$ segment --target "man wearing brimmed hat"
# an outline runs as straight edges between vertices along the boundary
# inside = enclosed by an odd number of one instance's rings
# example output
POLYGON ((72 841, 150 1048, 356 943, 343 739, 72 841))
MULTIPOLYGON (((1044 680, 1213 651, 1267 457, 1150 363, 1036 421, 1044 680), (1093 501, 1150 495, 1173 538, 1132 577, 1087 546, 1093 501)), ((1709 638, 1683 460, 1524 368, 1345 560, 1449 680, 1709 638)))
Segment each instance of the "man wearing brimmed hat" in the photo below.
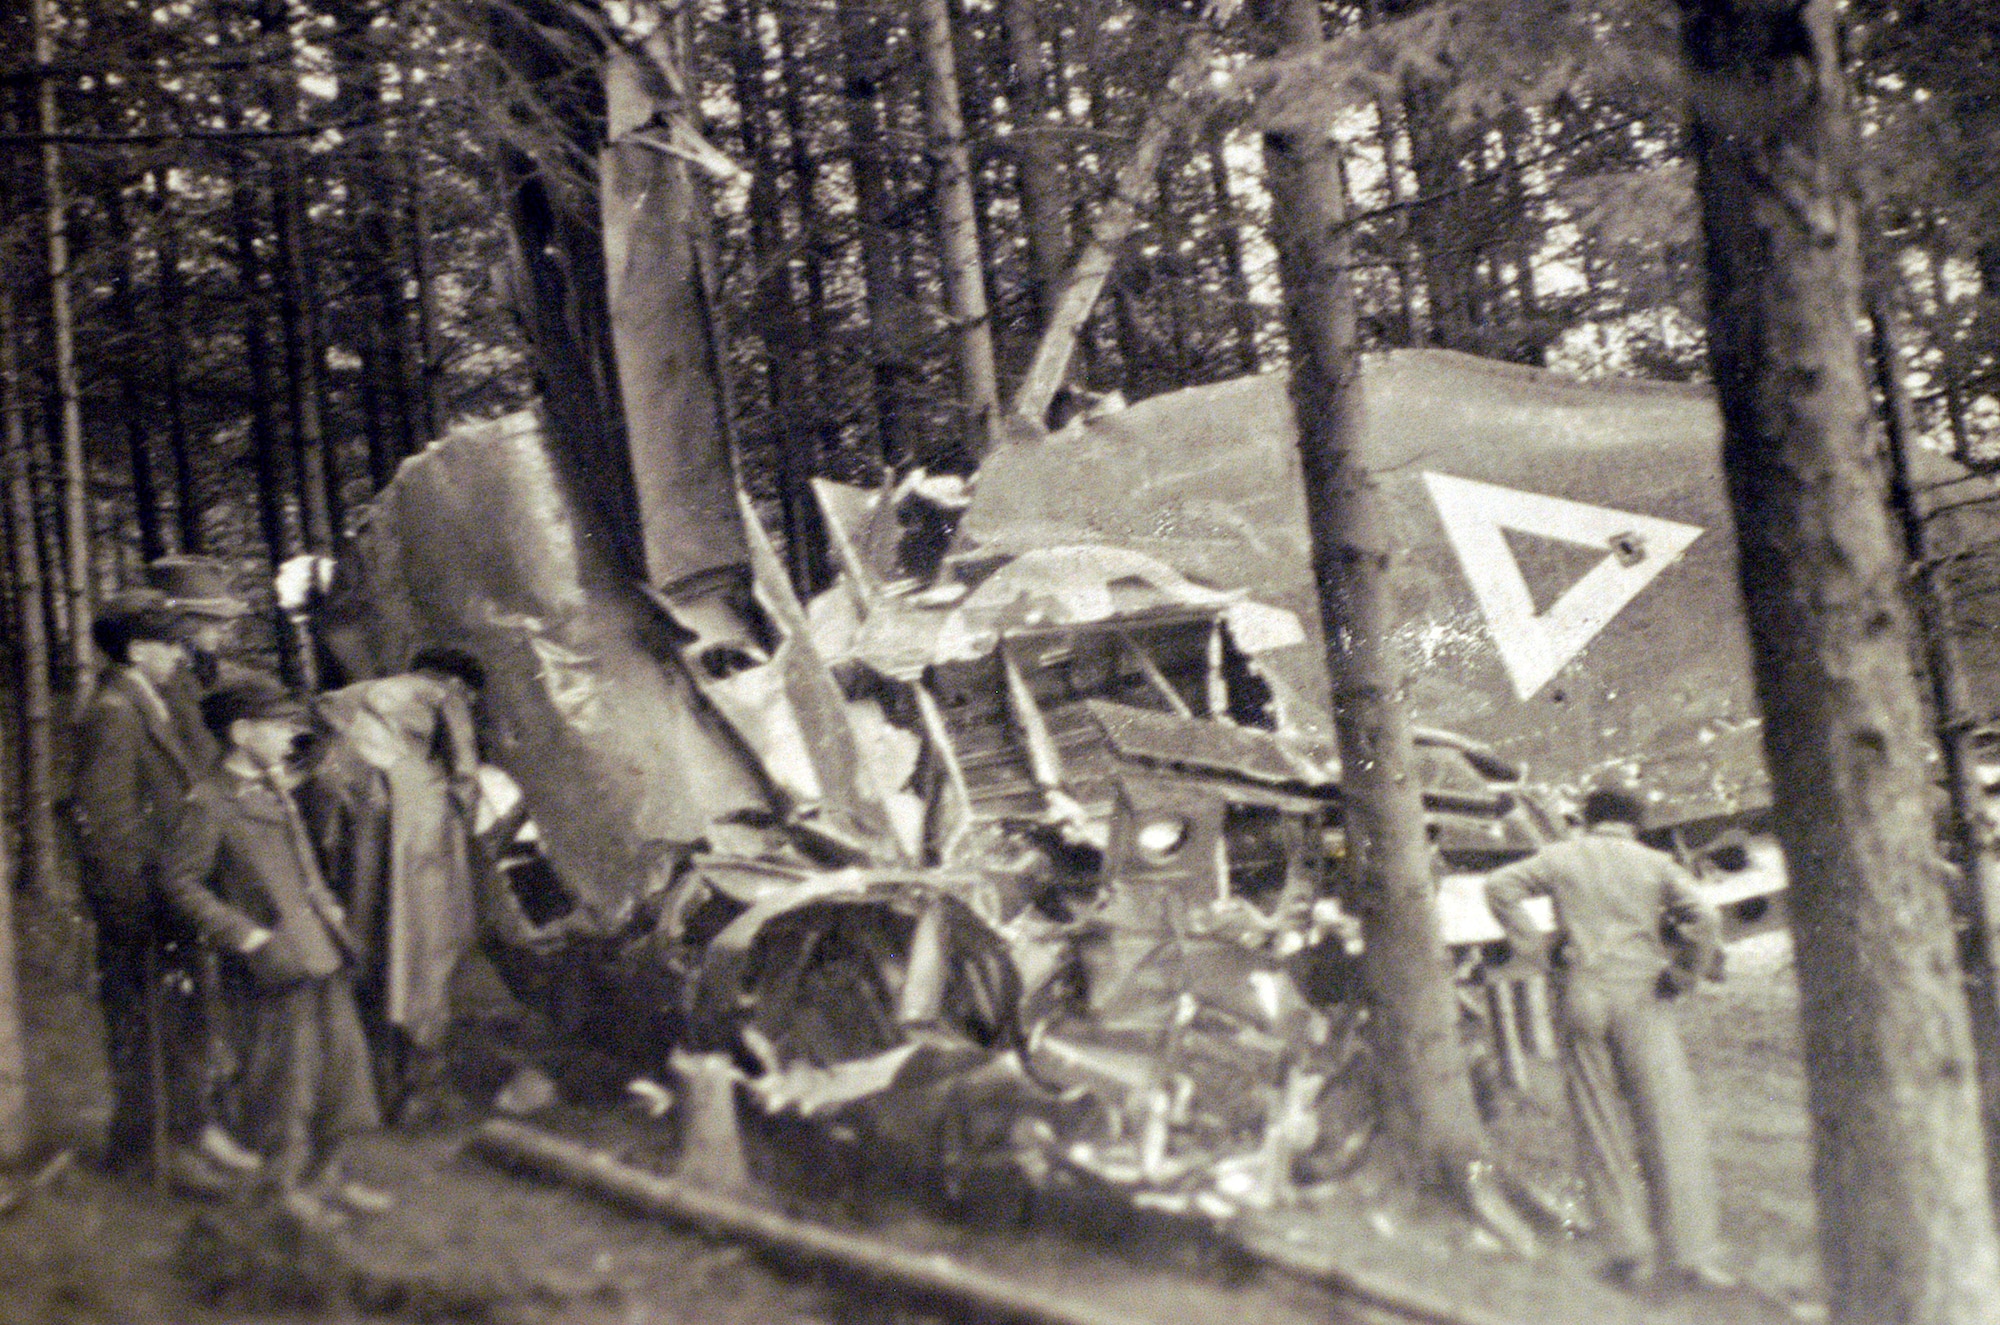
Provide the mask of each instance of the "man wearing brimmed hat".
POLYGON ((148 1165, 187 1189, 216 1194, 256 1167, 256 1159, 208 1122, 203 1004, 178 992, 200 980, 193 944, 161 907, 157 883, 160 856, 186 791, 216 765, 218 749, 186 693, 186 657, 177 616, 155 590, 114 594, 92 625, 94 639, 112 664, 81 722, 72 809, 80 847, 85 900, 95 922, 98 993, 104 1019, 114 1105, 105 1150, 108 1168, 148 1165))
POLYGON ((309 727, 305 706, 270 677, 255 676, 225 686, 204 702, 205 717, 229 747, 218 769, 191 789, 162 867, 162 887, 174 905, 224 958, 230 987, 247 1026, 247 1058, 239 1092, 243 1131, 264 1153, 273 1192, 287 1213, 312 1228, 336 1225, 350 1212, 382 1209, 387 1198, 341 1177, 335 1157, 342 1138, 379 1123, 365 1043, 351 989, 350 969, 355 948, 342 907, 327 887, 314 842, 294 799, 296 752, 309 727))
POLYGON ((230 567, 218 558, 191 554, 174 554, 157 558, 147 565, 147 582, 181 624, 181 639, 189 649, 193 664, 192 673, 202 694, 211 693, 227 681, 242 680, 250 671, 226 661, 225 655, 232 642, 237 622, 248 613, 248 603, 234 592, 230 567))
POLYGON ((1614 782, 1589 791, 1582 804, 1583 831, 1489 875, 1486 897, 1517 958, 1547 968, 1556 998, 1566 1087, 1586 1189, 1610 1258, 1607 1275, 1617 1281, 1722 1286, 1730 1281, 1717 1265, 1717 1191, 1709 1143, 1671 1001, 1703 976, 1721 979, 1720 920, 1675 860, 1637 840, 1646 805, 1638 789, 1614 782), (1536 927, 1524 906, 1531 895, 1549 898, 1556 919, 1553 934, 1536 927))

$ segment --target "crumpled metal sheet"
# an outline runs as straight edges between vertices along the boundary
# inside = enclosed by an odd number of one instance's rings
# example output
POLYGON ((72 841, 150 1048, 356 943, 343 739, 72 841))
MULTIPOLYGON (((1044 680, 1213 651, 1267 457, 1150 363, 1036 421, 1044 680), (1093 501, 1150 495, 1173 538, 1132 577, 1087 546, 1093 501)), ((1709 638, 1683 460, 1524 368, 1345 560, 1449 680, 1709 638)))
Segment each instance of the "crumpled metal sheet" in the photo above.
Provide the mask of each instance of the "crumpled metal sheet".
MULTIPOLYGON (((1570 381, 1548 373, 1442 351, 1397 351, 1364 360, 1360 445, 1381 485, 1398 547, 1399 643, 1409 664, 1412 710, 1418 720, 1483 738, 1543 782, 1580 783, 1610 763, 1629 764, 1665 797, 1655 811, 1664 823, 1767 803, 1736 570, 1734 529, 1720 474, 1719 419, 1709 390, 1676 384, 1570 381), (1520 700, 1422 479, 1425 471, 1696 525, 1703 533, 1546 685, 1520 700)), ((1327 692, 1291 404, 1283 375, 1261 375, 1175 392, 1072 425, 1045 440, 999 447, 985 460, 959 531, 958 555, 1004 555, 1064 544, 1103 543, 1151 555, 1206 585, 1239 590, 1291 612, 1304 627, 1304 642, 1273 650, 1259 661, 1324 710, 1327 692)), ((1530 587, 1547 591, 1565 572, 1553 556, 1545 573, 1523 552, 1530 587)))
POLYGON ((396 481, 381 493, 355 548, 355 597, 378 670, 397 671, 424 644, 454 645, 472 652, 486 670, 487 754, 519 782, 535 810, 549 856, 584 904, 610 919, 622 918, 640 895, 664 881, 654 876, 720 817, 769 810, 769 795, 742 748, 704 707, 675 661, 656 609, 609 569, 605 555, 558 485, 543 448, 538 418, 527 412, 460 428, 403 464, 396 481))

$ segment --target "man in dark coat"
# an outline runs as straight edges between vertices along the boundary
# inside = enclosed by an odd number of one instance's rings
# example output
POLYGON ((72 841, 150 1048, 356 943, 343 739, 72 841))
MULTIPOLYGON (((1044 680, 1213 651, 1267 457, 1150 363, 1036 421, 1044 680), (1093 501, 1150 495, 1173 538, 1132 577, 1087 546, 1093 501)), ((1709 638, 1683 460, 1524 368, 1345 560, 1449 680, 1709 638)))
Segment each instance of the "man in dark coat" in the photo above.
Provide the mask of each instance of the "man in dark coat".
POLYGON ((96 927, 96 965, 114 1099, 105 1160, 112 1169, 152 1163, 188 1187, 217 1191, 256 1162, 222 1136, 215 1138, 216 1157, 203 1153, 207 1121, 203 1024, 198 1001, 183 997, 192 945, 174 946, 156 888, 160 854, 187 789, 215 766, 217 746, 183 695, 186 658, 178 637, 179 624, 157 595, 142 591, 113 598, 93 624, 93 637, 113 665, 82 719, 72 807, 80 845, 84 897, 96 927), (155 1154, 155 1128, 178 1145, 169 1155, 155 1154), (155 1079, 165 1088, 165 1099, 155 1100, 155 1079))
POLYGON ((350 967, 355 946, 341 907, 325 883, 314 844, 292 795, 298 777, 290 764, 308 725, 306 709, 273 680, 257 677, 220 690, 204 707, 211 726, 229 742, 220 768, 191 789, 163 862, 162 887, 173 904, 225 959, 225 978, 247 1029, 247 1062, 240 1089, 244 1133, 265 1153, 272 1192, 286 1212, 311 1228, 337 1225, 348 1213, 383 1209, 386 1197, 342 1177, 336 1155, 343 1138, 380 1123, 366 1048, 351 989, 350 967))
POLYGON ((1490 875, 1486 897, 1516 956, 1547 967, 1556 996, 1566 1082, 1584 1178, 1600 1233, 1610 1246, 1610 1277, 1632 1283, 1654 1278, 1718 1285, 1728 1281, 1716 1265, 1717 1192, 1706 1131, 1671 1000, 1702 976, 1721 979, 1720 920, 1672 858, 1637 841, 1645 803, 1633 789, 1614 786, 1591 791, 1583 804, 1584 831, 1490 875), (1552 935, 1534 926, 1524 904, 1531 895, 1550 898, 1556 923, 1552 935), (1634 1159, 1645 1183, 1635 1182, 1634 1159))

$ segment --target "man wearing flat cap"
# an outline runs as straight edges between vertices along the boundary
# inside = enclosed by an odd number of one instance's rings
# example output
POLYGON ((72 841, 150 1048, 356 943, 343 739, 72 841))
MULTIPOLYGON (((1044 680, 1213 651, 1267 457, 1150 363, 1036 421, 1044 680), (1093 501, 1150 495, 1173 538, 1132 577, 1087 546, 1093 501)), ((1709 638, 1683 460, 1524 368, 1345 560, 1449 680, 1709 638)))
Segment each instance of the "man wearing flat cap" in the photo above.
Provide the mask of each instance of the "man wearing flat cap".
POLYGON ((98 987, 114 1101, 106 1148, 107 1168, 151 1167, 185 1186, 215 1193, 256 1160, 208 1127, 202 1051, 207 1037, 198 1004, 169 991, 183 985, 192 944, 175 947, 157 889, 160 856, 186 791, 214 768, 219 751, 184 692, 186 657, 175 616, 157 592, 143 590, 113 596, 93 623, 93 638, 112 665, 82 719, 71 808, 78 834, 85 901, 95 923, 98 987), (155 1138, 173 1143, 165 1154, 155 1138))
POLYGON ((225 686, 204 702, 204 715, 228 748, 218 769, 190 790, 162 867, 162 887, 173 905, 224 958, 226 986, 247 1030, 247 1059, 239 1088, 242 1132, 264 1153, 271 1192, 286 1212, 309 1227, 332 1227, 351 1213, 381 1209, 387 1198, 342 1177, 336 1159, 341 1140, 380 1121, 349 975, 355 948, 342 907, 327 886, 317 851, 294 798, 296 752, 309 727, 306 708, 273 679, 257 676, 225 686))

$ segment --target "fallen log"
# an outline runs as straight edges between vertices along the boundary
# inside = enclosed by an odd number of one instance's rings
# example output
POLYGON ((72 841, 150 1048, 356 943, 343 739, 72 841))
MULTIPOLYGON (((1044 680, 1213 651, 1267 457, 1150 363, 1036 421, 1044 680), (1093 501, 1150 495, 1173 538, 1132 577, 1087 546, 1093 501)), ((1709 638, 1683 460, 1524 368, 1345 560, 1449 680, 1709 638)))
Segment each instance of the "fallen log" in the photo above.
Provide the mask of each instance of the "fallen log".
POLYGON ((606 1153, 512 1120, 494 1119, 483 1124, 470 1141, 473 1149, 492 1161, 571 1183, 595 1195, 643 1214, 661 1217, 708 1234, 744 1241, 779 1254, 831 1267, 847 1274, 907 1294, 961 1304, 981 1316, 1040 1325, 1146 1325, 1131 1316, 1048 1295, 938 1254, 917 1252, 879 1240, 811 1224, 734 1197, 635 1168, 606 1153))
MULTIPOLYGON (((468 1143, 474 1151, 498 1165, 561 1181, 637 1213, 662 1218, 709 1235, 746 1242, 778 1254, 821 1265, 908 1296, 954 1303, 977 1317, 1049 1325, 1151 1325, 1126 1313, 1048 1294, 936 1253, 917 1252, 891 1243, 798 1220, 734 1196, 636 1168, 607 1153, 513 1120, 493 1119, 483 1124, 468 1143)), ((1431 1325, 1511 1325, 1491 1313, 1341 1266, 1321 1250, 1281 1245, 1284 1239, 1253 1239, 1245 1247, 1274 1265, 1326 1285, 1344 1298, 1341 1319, 1373 1325, 1415 1321, 1431 1325)))

